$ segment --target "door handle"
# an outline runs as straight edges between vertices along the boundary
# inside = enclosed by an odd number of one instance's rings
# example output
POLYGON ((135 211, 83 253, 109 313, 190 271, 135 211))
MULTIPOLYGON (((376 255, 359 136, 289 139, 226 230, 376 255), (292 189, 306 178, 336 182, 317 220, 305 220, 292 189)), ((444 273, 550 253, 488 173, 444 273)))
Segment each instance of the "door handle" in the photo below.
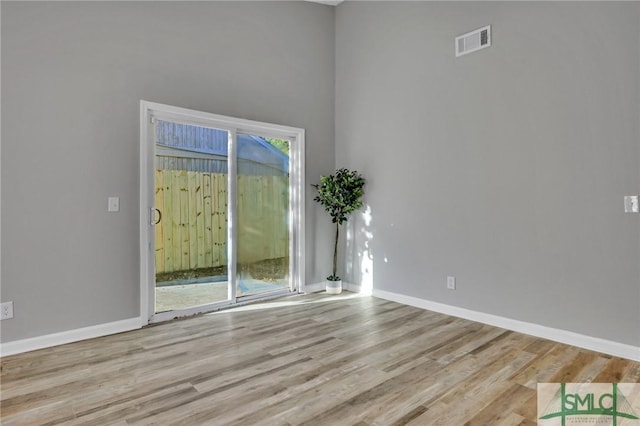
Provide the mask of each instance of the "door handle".
POLYGON ((162 218, 162 214, 160 210, 156 208, 152 208, 151 211, 151 223, 152 225, 156 225, 160 222, 162 218), (156 216, 156 212, 157 214, 157 220, 154 220, 156 216))

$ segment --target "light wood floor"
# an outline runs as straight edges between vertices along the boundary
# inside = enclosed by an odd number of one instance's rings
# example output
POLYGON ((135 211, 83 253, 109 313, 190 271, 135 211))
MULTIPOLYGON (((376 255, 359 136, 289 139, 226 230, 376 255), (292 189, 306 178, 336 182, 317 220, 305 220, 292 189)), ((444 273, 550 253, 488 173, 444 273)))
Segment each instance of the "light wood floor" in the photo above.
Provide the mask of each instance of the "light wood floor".
POLYGON ((345 294, 338 296, 320 294, 292 297, 258 305, 152 326, 144 329, 3 358, 1 381, 1 425, 64 424, 103 425, 153 424, 166 425, 302 425, 534 425, 536 416, 536 382, 639 382, 640 363, 633 362, 375 298, 345 294))

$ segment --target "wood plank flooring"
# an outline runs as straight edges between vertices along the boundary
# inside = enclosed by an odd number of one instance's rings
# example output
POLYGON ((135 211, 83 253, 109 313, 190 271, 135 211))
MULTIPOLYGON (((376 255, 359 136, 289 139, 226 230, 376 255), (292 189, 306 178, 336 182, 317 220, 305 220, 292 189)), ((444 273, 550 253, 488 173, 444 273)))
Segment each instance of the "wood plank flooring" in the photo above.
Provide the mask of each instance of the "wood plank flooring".
POLYGON ((640 363, 634 362, 371 297, 349 294, 330 296, 323 293, 292 297, 152 326, 139 330, 2 358, 1 387, 1 425, 270 425, 536 425, 536 386, 537 382, 640 381, 640 363))

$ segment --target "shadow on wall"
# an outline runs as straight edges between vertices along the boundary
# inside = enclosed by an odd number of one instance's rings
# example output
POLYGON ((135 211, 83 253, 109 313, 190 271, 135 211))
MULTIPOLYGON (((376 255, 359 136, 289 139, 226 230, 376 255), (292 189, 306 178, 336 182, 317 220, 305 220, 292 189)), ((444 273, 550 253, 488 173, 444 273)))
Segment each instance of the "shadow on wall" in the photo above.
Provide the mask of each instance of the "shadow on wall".
POLYGON ((347 223, 345 251, 345 281, 352 283, 360 287, 360 293, 367 295, 371 295, 373 290, 373 234, 371 206, 366 203, 361 211, 353 215, 347 223))

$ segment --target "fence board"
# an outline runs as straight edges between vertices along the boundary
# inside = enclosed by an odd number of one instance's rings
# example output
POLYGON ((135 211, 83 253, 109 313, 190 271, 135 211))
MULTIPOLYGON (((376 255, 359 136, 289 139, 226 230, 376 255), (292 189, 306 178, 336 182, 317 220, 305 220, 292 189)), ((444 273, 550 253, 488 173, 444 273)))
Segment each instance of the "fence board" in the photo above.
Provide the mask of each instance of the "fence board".
POLYGON ((214 226, 214 235, 217 241, 216 247, 217 249, 216 257, 218 264, 222 265, 226 264, 227 254, 227 175, 216 174, 216 204, 216 226, 214 226))
MULTIPOLYGON (((166 226, 166 223, 165 217, 162 217, 160 221, 164 236, 162 242, 164 245, 163 249, 164 253, 164 270, 174 271, 174 266, 172 249, 173 245, 173 231, 172 226, 166 226)), ((167 214, 172 211, 172 199, 170 191, 171 180, 171 176, 160 171, 157 173, 162 176, 163 190, 163 204, 164 208, 160 210, 163 216, 167 214)), ((166 219, 170 221, 170 217, 166 217, 166 219)))
POLYGON ((204 255, 205 251, 204 236, 205 236, 204 227, 204 203, 202 189, 203 177, 203 173, 194 173, 196 190, 195 192, 196 222, 196 234, 197 242, 196 240, 197 254, 197 263, 198 267, 205 267, 204 255))
MULTIPOLYGON (((156 243, 155 248, 155 254, 156 264, 159 269, 164 270, 165 268, 165 257, 164 252, 165 244, 162 243, 164 239, 164 231, 163 227, 155 226, 155 239, 156 243), (158 242, 162 242, 159 245, 158 242)), ((164 209, 164 187, 162 174, 156 171, 156 182, 155 205, 160 212, 164 209)))
POLYGON ((189 207, 188 172, 186 171, 179 171, 179 197, 180 201, 179 206, 180 217, 179 222, 181 238, 181 267, 184 269, 190 269, 189 244, 189 231, 188 227, 189 219, 189 215, 188 211, 189 207))
POLYGON ((197 195, 196 173, 187 173, 188 205, 188 211, 187 213, 188 221, 186 225, 189 231, 189 263, 190 267, 198 267, 197 263, 198 255, 198 248, 197 218, 196 201, 197 195))
MULTIPOLYGON (((227 261, 227 175, 175 170, 156 170, 156 206, 162 213, 162 219, 155 229, 156 241, 156 273, 170 272, 225 265, 227 261)), ((239 262, 248 263, 268 259, 287 257, 289 253, 288 236, 288 221, 285 216, 288 210, 288 181, 287 177, 243 175, 238 177, 238 214, 239 262)))
POLYGON ((207 173, 202 173, 203 187, 204 218, 204 265, 214 265, 213 260, 212 217, 213 213, 212 209, 211 174, 207 173))
POLYGON ((173 200, 171 213, 168 219, 171 221, 171 225, 174 242, 172 245, 172 249, 174 265, 174 270, 182 270, 181 242, 182 242, 180 219, 180 207, 181 199, 180 201, 179 171, 176 173, 171 175, 171 196, 173 200))

